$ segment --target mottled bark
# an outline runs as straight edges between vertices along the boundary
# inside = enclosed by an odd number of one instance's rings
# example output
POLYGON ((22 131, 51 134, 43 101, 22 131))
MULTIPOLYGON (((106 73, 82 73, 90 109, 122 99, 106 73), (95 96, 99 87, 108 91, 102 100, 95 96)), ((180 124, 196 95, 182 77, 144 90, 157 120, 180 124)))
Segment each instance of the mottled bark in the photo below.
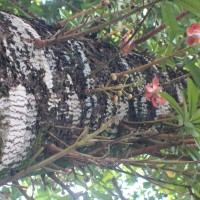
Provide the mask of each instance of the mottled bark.
MULTIPOLYGON (((0 160, 0 172, 8 171, 8 169, 14 169, 27 159, 33 150, 33 146, 36 140, 43 129, 52 133, 62 140, 67 144, 72 144, 85 126, 90 127, 90 131, 95 130, 104 122, 105 122, 113 116, 117 116, 116 122, 112 126, 112 137, 119 137, 122 133, 116 134, 120 121, 124 118, 135 121, 154 119, 158 114, 167 113, 169 109, 168 104, 157 109, 153 108, 150 102, 147 102, 143 94, 129 102, 123 96, 118 104, 113 104, 109 96, 103 92, 95 93, 90 93, 90 89, 98 87, 102 87, 106 85, 112 72, 118 72, 132 68, 147 62, 142 56, 134 53, 125 58, 119 56, 111 61, 104 69, 91 78, 86 77, 100 65, 111 58, 116 49, 112 46, 108 44, 102 44, 91 41, 84 42, 72 40, 59 44, 41 49, 35 47, 34 38, 48 38, 54 32, 53 27, 45 25, 44 23, 32 20, 22 19, 13 15, 1 12, 0 17, 0 117, 1 121, 0 126, 0 143, 1 147, 0 160), (70 127, 72 128, 57 128, 61 126, 70 127)), ((136 82, 136 86, 131 94, 135 95, 143 91, 146 84, 151 81, 155 75, 159 76, 163 82, 167 81, 176 76, 174 72, 168 73, 154 67, 143 72, 136 73, 129 78, 129 82, 136 82)), ((166 87, 167 91, 178 97, 178 91, 182 84, 173 84, 166 87)), ((48 142, 57 143, 46 134, 41 142, 48 142)), ((145 128, 145 125, 140 125, 140 129, 145 128)), ((120 79, 119 81, 112 84, 120 83, 120 79)), ((39 141, 39 146, 43 144, 39 141)))

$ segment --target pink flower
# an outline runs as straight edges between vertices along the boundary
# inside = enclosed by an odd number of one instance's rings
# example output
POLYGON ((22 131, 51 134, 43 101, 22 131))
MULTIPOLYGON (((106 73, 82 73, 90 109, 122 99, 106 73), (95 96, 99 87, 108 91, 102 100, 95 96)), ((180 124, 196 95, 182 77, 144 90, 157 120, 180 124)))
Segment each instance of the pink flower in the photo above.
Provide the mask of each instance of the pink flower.
POLYGON ((132 44, 134 40, 132 38, 129 42, 127 41, 131 38, 130 37, 134 32, 134 30, 129 30, 123 37, 121 41, 119 46, 124 48, 121 50, 122 55, 128 55, 130 53, 131 49, 131 44, 132 44))
POLYGON ((152 84, 150 84, 148 83, 146 87, 146 99, 152 102, 153 106, 156 108, 158 108, 159 104, 163 104, 167 101, 163 98, 159 96, 161 95, 157 94, 162 91, 162 87, 159 86, 159 78, 155 77, 154 77, 152 81, 152 84))
POLYGON ((186 29, 187 35, 188 35, 187 40, 186 39, 188 45, 192 45, 196 43, 200 43, 200 24, 196 23, 193 23, 191 26, 186 29))

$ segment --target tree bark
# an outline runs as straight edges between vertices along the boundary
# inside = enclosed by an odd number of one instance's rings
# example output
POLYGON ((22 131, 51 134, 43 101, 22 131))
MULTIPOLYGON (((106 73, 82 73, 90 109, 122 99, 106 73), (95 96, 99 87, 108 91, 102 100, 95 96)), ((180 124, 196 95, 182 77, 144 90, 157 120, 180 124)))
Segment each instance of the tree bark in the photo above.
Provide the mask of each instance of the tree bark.
MULTIPOLYGON (((144 94, 140 95, 129 102, 123 95, 117 104, 113 104, 109 95, 104 92, 91 93, 90 90, 96 88, 105 86, 110 80, 110 74, 114 72, 119 72, 139 66, 147 62, 143 56, 133 53, 126 57, 119 56, 109 62, 105 68, 91 78, 88 77, 92 71, 110 59, 116 50, 112 45, 108 44, 99 43, 94 40, 89 40, 84 42, 79 38, 41 49, 36 47, 34 41, 40 38, 49 38, 56 30, 51 26, 45 24, 41 21, 20 18, 4 12, 0 12, 0 108, 0 143, 1 147, 0 158, 0 171, 2 176, 8 174, 10 169, 14 169, 26 166, 25 162, 31 156, 35 149, 49 142, 62 146, 46 133, 48 132, 53 133, 56 137, 63 141, 68 145, 73 144, 82 131, 85 126, 90 127, 90 132, 97 129, 103 123, 114 116, 117 117, 109 132, 114 139, 120 136, 123 132, 119 132, 119 124, 124 118, 134 121, 140 121, 154 119, 160 114, 164 114, 168 113, 169 108, 168 104, 157 109, 152 108, 151 102, 147 102, 144 94)), ((153 76, 159 76, 163 83, 177 76, 174 72, 164 72, 153 65, 153 67, 143 72, 138 72, 130 76, 128 81, 136 84, 132 91, 133 96, 144 91, 146 84, 151 82, 153 76)), ((182 84, 174 83, 164 89, 177 98, 180 98, 180 88, 182 88, 182 84)), ((139 124, 140 130, 150 128, 151 126, 139 124)), ((111 84, 116 85, 124 81, 122 78, 111 84)))

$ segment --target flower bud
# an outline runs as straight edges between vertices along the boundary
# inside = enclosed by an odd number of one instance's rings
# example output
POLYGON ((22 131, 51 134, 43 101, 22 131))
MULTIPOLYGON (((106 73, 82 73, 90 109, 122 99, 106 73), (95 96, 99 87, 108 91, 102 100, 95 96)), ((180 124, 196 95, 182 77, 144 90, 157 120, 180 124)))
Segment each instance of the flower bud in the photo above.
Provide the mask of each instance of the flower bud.
POLYGON ((129 87, 129 92, 133 92, 133 87, 129 87))
POLYGON ((112 103, 115 103, 113 104, 118 103, 119 97, 117 95, 113 95, 111 98, 112 103))
POLYGON ((129 76, 128 74, 124 74, 123 76, 126 80, 127 78, 128 80, 129 76))
POLYGON ((127 97, 128 100, 131 100, 132 98, 132 94, 128 94, 127 97))
POLYGON ((121 97, 123 93, 122 92, 121 90, 117 92, 117 94, 120 98, 121 97))
POLYGON ((117 79, 117 75, 114 73, 113 72, 110 76, 113 81, 116 81, 117 79))

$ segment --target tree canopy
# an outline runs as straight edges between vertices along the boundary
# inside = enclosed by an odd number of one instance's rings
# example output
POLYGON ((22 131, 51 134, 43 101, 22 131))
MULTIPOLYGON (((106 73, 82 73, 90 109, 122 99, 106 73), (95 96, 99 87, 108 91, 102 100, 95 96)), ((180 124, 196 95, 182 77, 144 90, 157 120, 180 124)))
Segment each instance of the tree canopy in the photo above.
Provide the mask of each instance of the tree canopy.
MULTIPOLYGON (((117 105, 124 101, 128 101, 130 108, 134 109, 143 101, 147 102, 148 114, 145 120, 141 117, 143 107, 138 112, 129 110, 129 120, 125 117, 119 125, 123 127, 118 130, 116 139, 111 132, 112 124, 120 114, 116 112, 116 116, 106 121, 102 121, 101 125, 95 129, 90 127, 81 127, 80 133, 73 144, 67 144, 56 137, 57 143, 61 143, 64 148, 60 148, 52 143, 48 144, 49 157, 40 157, 45 148, 41 145, 31 158, 27 168, 13 173, 11 178, 2 177, 0 198, 5 199, 63 199, 145 199, 200 199, 200 178, 199 174, 200 150, 200 97, 199 93, 200 83, 199 53, 200 49, 200 0, 194 0, 98 0, 36 0, 32 1, 26 0, 0 0, 0 10, 8 12, 29 20, 33 19, 54 32, 50 38, 45 36, 34 40, 36 48, 46 48, 69 41, 78 41, 96 44, 96 48, 100 51, 110 51, 109 61, 104 58, 87 77, 91 77, 104 70, 109 79, 107 83, 101 84, 97 87, 88 89, 85 93, 101 93, 108 97, 113 104, 117 105), (134 59, 139 59, 137 66, 132 68, 113 71, 105 70, 109 63, 113 61, 118 62, 117 57, 124 59, 132 64, 134 59), (134 75, 139 74, 145 78, 145 73, 151 73, 152 79, 145 80, 145 86, 143 80, 134 75), (66 158, 73 160, 66 164, 66 158), (96 148, 90 148, 91 144, 96 148), (72 158, 78 159, 75 162, 72 158), (180 83, 179 88, 176 83, 180 83)), ((55 137, 59 135, 49 132, 47 137, 55 137)))

